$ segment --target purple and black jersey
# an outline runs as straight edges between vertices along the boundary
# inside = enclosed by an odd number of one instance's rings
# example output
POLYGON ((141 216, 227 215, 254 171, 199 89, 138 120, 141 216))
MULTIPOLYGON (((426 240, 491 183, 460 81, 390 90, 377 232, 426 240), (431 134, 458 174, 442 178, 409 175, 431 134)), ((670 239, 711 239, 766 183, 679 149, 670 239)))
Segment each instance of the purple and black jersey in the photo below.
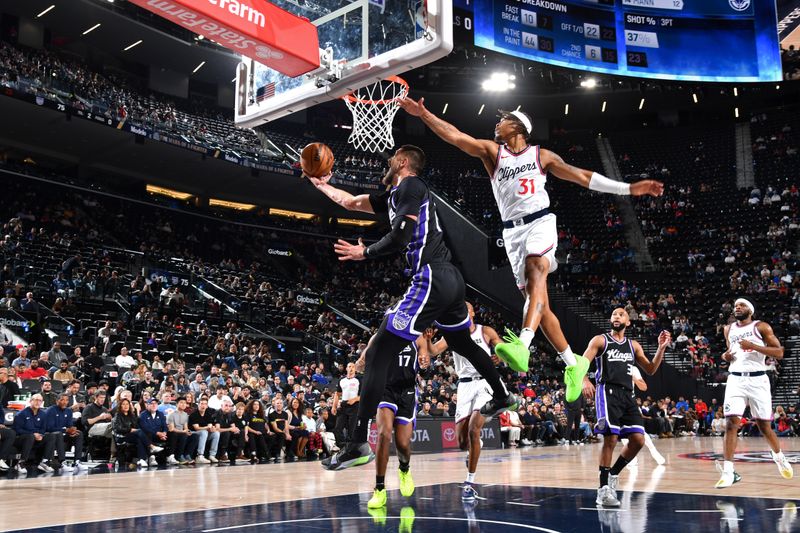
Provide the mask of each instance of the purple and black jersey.
POLYGON ((384 193, 370 195, 370 202, 375 214, 387 213, 391 224, 398 217, 413 216, 417 218, 415 231, 404 252, 404 256, 412 275, 419 273, 425 264, 450 263, 451 255, 445 244, 442 229, 439 223, 434 200, 425 182, 417 176, 408 176, 399 185, 384 193))

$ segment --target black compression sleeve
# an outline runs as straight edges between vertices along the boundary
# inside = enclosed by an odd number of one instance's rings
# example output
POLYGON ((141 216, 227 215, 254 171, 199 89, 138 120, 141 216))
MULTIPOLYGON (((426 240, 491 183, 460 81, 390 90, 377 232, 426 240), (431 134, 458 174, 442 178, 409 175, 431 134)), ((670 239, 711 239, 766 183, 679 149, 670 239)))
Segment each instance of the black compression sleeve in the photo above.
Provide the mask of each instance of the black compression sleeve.
POLYGON ((410 219, 404 216, 397 216, 392 223, 392 230, 376 243, 371 245, 365 249, 364 256, 368 258, 383 256, 402 250, 411 241, 416 224, 410 219))

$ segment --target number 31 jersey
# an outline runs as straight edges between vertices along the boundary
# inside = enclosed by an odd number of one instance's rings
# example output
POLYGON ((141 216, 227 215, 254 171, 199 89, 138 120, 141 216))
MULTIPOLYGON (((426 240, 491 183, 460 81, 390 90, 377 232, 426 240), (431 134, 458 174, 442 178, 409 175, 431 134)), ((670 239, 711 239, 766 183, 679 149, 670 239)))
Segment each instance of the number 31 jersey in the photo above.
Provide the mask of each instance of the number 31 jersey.
POLYGON ((502 220, 507 221, 513 220, 549 207, 550 201, 545 188, 547 177, 541 167, 539 155, 540 146, 529 146, 518 153, 511 152, 505 144, 500 144, 498 151, 495 171, 491 178, 492 188, 502 220))

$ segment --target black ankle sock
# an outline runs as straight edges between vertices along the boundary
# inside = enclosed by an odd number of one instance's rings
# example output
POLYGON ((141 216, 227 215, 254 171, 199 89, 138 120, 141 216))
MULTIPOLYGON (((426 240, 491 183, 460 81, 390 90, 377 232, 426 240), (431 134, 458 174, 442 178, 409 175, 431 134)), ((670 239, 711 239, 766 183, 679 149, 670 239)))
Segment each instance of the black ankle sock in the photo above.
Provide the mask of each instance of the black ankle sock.
POLYGON ((400 461, 399 466, 399 470, 405 473, 409 471, 410 467, 410 464, 407 462, 400 461))
POLYGON ((384 490, 385 488, 385 476, 376 476, 376 484, 375 489, 378 490, 384 490))
POLYGON ((608 484, 610 469, 609 467, 605 467, 601 466, 599 467, 600 473, 600 487, 602 487, 608 485, 608 484))
POLYGON ((370 419, 360 419, 359 417, 356 427, 354 431, 353 437, 351 442, 354 444, 359 444, 367 442, 368 433, 369 429, 369 425, 370 419))
POLYGON ((619 475, 622 470, 628 465, 629 461, 620 455, 615 464, 611 467, 610 474, 613 475, 619 475))

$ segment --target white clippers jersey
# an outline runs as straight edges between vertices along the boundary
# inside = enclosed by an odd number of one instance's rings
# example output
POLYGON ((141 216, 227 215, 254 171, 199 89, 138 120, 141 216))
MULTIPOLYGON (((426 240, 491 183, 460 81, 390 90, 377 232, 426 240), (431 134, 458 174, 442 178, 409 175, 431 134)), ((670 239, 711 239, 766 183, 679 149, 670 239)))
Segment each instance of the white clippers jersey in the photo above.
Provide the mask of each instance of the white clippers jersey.
POLYGON ((743 350, 740 346, 740 341, 747 340, 758 346, 766 346, 757 329, 757 325, 759 321, 754 321, 749 324, 740 327, 737 322, 731 323, 728 333, 728 339, 730 351, 734 358, 733 362, 730 364, 729 371, 734 372, 745 372, 764 371, 768 369, 765 363, 766 356, 759 352, 752 350, 743 350))
MULTIPOLYGON (((453 351, 453 360, 456 373, 459 378, 481 378, 480 374, 466 358, 453 351)), ((490 348, 485 340, 483 336, 482 325, 476 324, 475 330, 470 335, 473 341, 488 354, 490 354, 490 348)))
POLYGON ((495 171, 491 178, 492 189, 503 221, 513 220, 549 207, 550 203, 548 194, 545 189, 546 179, 546 172, 542 171, 539 159, 539 146, 529 146, 521 152, 517 153, 511 152, 504 143, 499 148, 495 171))

